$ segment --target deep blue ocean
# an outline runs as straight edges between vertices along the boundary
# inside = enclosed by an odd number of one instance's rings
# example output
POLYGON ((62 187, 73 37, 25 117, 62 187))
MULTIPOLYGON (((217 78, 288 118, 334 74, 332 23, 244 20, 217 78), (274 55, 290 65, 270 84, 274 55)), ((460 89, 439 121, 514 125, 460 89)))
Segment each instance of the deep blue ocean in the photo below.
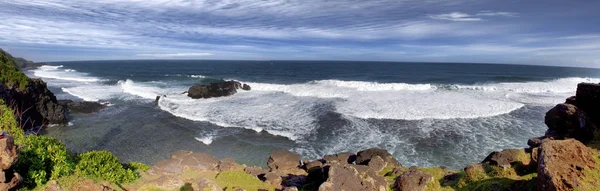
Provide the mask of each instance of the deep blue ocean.
POLYGON ((487 64, 318 61, 203 61, 194 60, 154 61, 106 61, 58 62, 27 72, 30 76, 43 78, 58 98, 102 102, 111 105, 97 114, 73 114, 69 125, 48 128, 44 133, 60 139, 73 151, 82 152, 92 149, 107 149, 126 161, 140 161, 149 163, 168 158, 170 152, 177 150, 189 150, 209 153, 219 157, 234 157, 238 162, 253 165, 265 165, 271 151, 278 148, 288 149, 301 154, 304 159, 315 159, 327 154, 377 147, 387 149, 405 166, 444 166, 454 169, 459 169, 470 163, 479 162, 492 151, 510 148, 524 148, 528 138, 543 135, 546 129, 543 120, 545 112, 574 93, 579 82, 600 82, 600 69, 487 64), (221 80, 236 80, 251 85, 252 91, 242 91, 229 97, 194 100, 183 94, 191 85, 215 82, 221 80), (154 100, 157 95, 167 95, 155 105, 154 100))

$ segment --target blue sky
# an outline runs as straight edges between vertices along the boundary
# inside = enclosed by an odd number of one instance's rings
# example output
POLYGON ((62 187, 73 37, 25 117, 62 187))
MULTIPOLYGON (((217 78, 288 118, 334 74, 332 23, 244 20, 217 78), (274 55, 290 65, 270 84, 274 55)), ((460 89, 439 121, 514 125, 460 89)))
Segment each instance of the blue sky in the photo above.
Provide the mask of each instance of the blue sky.
POLYGON ((477 0, 259 0, 205 0, 201 1, 185 0, 137 0, 133 1, 115 0, 92 1, 86 0, 30 0, 24 1, 0 0, 0 47, 15 55, 38 61, 95 60, 102 59, 217 59, 286 60, 366 60, 389 61, 463 62, 525 64, 600 67, 600 0, 505 0, 499 1, 477 0))

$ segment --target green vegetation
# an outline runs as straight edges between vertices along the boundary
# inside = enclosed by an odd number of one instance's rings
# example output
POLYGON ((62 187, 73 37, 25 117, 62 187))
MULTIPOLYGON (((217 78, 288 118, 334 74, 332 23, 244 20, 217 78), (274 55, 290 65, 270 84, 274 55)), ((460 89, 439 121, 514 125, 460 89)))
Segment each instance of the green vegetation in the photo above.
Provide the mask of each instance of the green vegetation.
POLYGON ((0 82, 4 83, 8 87, 16 87, 20 89, 25 89, 29 83, 29 79, 24 73, 20 71, 16 65, 13 57, 9 54, 0 49, 0 82))
POLYGON ((43 185, 50 180, 55 180, 60 177, 68 175, 73 172, 74 162, 72 159, 71 155, 63 144, 61 144, 57 139, 41 136, 29 135, 20 143, 21 147, 19 151, 19 159, 15 165, 17 172, 21 173, 24 178, 24 185, 30 188, 43 185))
POLYGON ((579 190, 583 191, 590 190, 600 190, 600 152, 594 151, 594 157, 595 165, 596 163, 595 169, 586 169, 583 171, 584 175, 584 179, 580 181, 580 186, 574 190, 579 190))
POLYGON ((256 177, 248 174, 243 171, 239 170, 234 171, 233 170, 229 171, 225 171, 220 173, 216 176, 214 180, 219 186, 228 190, 234 190, 234 188, 241 188, 247 190, 257 190, 261 189, 268 190, 274 190, 274 187, 263 182, 256 177))
POLYGON ((111 182, 118 183, 127 183, 139 178, 139 174, 135 173, 132 169, 125 168, 120 162, 118 158, 111 153, 107 151, 89 151, 91 152, 84 153, 78 156, 78 162, 75 168, 75 173, 78 175, 89 176, 103 179, 111 182))

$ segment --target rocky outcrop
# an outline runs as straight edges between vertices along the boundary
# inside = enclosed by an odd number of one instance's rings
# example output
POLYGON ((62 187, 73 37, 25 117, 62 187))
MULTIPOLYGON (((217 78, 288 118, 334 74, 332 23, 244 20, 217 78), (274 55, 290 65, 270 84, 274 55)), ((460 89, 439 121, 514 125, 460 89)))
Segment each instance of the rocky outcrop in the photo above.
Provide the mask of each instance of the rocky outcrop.
POLYGON ((420 171, 415 168, 410 168, 407 172, 403 173, 395 182, 393 186, 395 190, 402 191, 424 191, 426 187, 429 182, 434 181, 433 176, 431 175, 420 171))
POLYGON ((356 154, 351 152, 346 152, 342 153, 328 155, 325 155, 322 160, 324 164, 325 163, 334 163, 338 162, 351 164, 355 162, 356 160, 356 154))
POLYGON ((367 167, 358 165, 335 163, 327 166, 325 171, 326 181, 319 186, 318 191, 336 191, 340 190, 351 191, 357 191, 370 190, 385 191, 387 188, 387 183, 382 176, 377 175, 377 173, 367 167))
POLYGON ((559 139, 574 138, 583 142, 588 142, 593 138, 593 134, 596 130, 596 126, 591 122, 585 112, 581 109, 574 105, 568 104, 559 104, 547 112, 545 118, 545 122, 549 129, 546 133, 546 137, 553 137, 559 139))
POLYGON ((356 164, 364 165, 368 165, 369 163, 374 157, 378 156, 382 158, 387 164, 386 166, 390 166, 395 167, 402 166, 390 153, 385 150, 376 148, 369 148, 371 149, 364 150, 357 153, 356 162, 356 164))
POLYGON ((75 102, 71 100, 59 100, 58 103, 66 107, 67 108, 69 113, 83 113, 88 114, 97 112, 105 108, 108 105, 95 102, 90 102, 86 101, 80 102, 75 102))
POLYGON ((22 112, 24 112, 20 120, 27 126, 39 126, 46 123, 55 124, 63 124, 67 122, 66 116, 66 108, 57 102, 56 98, 53 93, 48 90, 46 83, 39 79, 29 79, 29 85, 24 89, 19 89, 1 86, 0 87, 0 94, 5 103, 12 104, 22 112))
POLYGON ((580 83, 577 87, 576 98, 571 102, 575 102, 575 105, 585 111, 593 122, 596 124, 600 124, 600 84, 588 83, 580 83))
POLYGON ((267 165, 272 171, 275 170, 285 170, 298 168, 300 164, 300 155, 283 149, 279 149, 274 151, 273 151, 268 160, 267 165))
POLYGON ((11 169, 12 165, 14 165, 18 158, 17 149, 13 139, 11 136, 3 132, 0 139, 0 190, 9 190, 19 185, 22 181, 22 177, 18 173, 11 169))
POLYGON ((514 165, 517 165, 516 163, 520 163, 518 165, 524 165, 526 166, 530 164, 531 160, 531 159, 528 154, 527 155, 523 149, 505 149, 503 150, 498 152, 498 151, 493 152, 488 155, 482 162, 482 163, 486 163, 486 162, 492 165, 496 165, 505 168, 509 168, 514 165))
POLYGON ((224 81, 226 82, 213 83, 206 85, 198 85, 190 87, 186 94, 190 97, 194 99, 219 97, 228 96, 234 95, 238 89, 248 90, 247 91, 251 89, 249 85, 245 84, 243 86, 240 82, 234 81, 224 81))
POLYGON ((538 190, 543 191, 571 190, 580 186, 584 177, 584 171, 596 168, 593 151, 578 141, 573 139, 569 139, 567 140, 556 140, 546 141, 539 146, 538 163, 538 190))

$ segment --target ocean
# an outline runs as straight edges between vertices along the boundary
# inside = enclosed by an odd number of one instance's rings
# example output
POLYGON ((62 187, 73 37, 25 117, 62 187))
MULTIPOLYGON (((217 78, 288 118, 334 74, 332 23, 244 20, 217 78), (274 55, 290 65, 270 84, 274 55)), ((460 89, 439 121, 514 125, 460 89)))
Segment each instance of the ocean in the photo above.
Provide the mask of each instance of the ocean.
POLYGON ((512 65, 449 63, 351 62, 347 61, 274 61, 142 60, 136 61, 103 61, 55 62, 27 72, 29 76, 44 79, 58 98, 109 103, 109 107, 95 114, 72 114, 68 125, 48 127, 43 133, 61 140, 74 152, 83 152, 93 149, 109 150, 126 162, 137 161, 148 163, 167 158, 173 150, 187 150, 209 153, 220 158, 231 157, 244 164, 265 166, 270 152, 278 147, 300 153, 304 159, 312 160, 328 154, 378 147, 389 151, 405 166, 445 166, 452 169, 460 169, 468 164, 479 162, 491 152, 508 148, 524 148, 528 138, 544 135, 546 128, 543 120, 546 111, 575 93, 577 84, 581 82, 600 82, 600 69, 512 65), (251 85, 252 91, 242 91, 229 97, 194 100, 183 94, 192 85, 216 82, 221 80, 236 80, 251 85), (166 95, 155 105, 154 100, 157 95, 166 95))

